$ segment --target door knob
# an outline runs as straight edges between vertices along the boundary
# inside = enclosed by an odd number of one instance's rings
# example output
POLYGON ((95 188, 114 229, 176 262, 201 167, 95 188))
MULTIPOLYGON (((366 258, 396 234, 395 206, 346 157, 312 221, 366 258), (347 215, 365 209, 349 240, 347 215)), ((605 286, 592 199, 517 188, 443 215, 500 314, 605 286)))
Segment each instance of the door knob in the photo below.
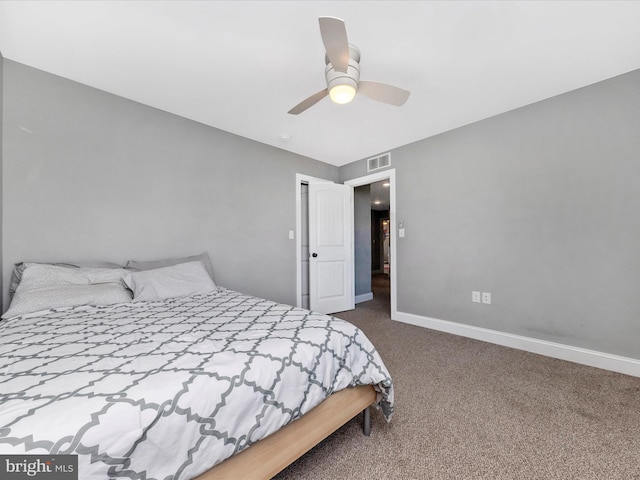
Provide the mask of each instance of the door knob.
POLYGON ((314 252, 311 256, 315 258, 319 255, 318 254, 314 252))

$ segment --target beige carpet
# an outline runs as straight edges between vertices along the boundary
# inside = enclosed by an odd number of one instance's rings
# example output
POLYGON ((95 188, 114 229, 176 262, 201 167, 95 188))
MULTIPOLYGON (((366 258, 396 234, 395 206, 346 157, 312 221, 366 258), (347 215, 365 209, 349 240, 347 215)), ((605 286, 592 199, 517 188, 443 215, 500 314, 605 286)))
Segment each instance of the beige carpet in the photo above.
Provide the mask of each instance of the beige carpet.
POLYGON ((640 479, 640 379, 391 321, 389 317, 388 283, 382 275, 374 281, 374 300, 360 304, 356 310, 336 315, 358 325, 376 345, 394 380, 397 408, 391 422, 386 424, 378 411, 372 411, 372 435, 366 438, 361 432, 361 417, 354 419, 277 476, 279 480, 300 479, 640 479))

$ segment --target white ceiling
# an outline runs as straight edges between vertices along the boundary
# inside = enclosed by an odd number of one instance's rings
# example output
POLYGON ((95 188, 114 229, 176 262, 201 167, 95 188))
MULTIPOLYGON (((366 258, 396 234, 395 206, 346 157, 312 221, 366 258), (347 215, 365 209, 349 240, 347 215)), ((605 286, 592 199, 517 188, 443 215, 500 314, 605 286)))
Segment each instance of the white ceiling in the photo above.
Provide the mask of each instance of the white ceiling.
POLYGON ((258 141, 336 165, 342 165, 616 75, 640 68, 640 1, 533 1, 472 1, 468 2, 402 1, 159 1, 47 1, 0 1, 0 51, 7 58, 258 141), (387 106, 359 95, 353 103, 341 106, 332 104, 328 98, 297 117, 285 113, 303 99, 324 88, 324 52, 317 20, 320 15, 344 18, 349 38, 362 51, 361 78, 393 84, 413 92, 404 107, 387 106))
POLYGON ((369 185, 370 189, 370 193, 371 207, 372 210, 390 210, 390 195, 389 180, 384 180, 382 181, 376 182, 369 185))

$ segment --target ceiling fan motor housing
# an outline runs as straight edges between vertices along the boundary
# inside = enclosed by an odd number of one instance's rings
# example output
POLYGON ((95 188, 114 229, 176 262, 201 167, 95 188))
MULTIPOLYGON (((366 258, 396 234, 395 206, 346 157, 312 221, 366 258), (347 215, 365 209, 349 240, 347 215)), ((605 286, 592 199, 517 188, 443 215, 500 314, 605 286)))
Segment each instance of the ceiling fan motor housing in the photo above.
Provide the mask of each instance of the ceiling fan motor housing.
POLYGON ((350 85, 355 89, 357 89, 360 75, 359 63, 360 59, 360 51, 353 45, 349 43, 349 60, 347 70, 347 72, 340 72, 335 70, 329 59, 325 56, 326 67, 325 70, 325 74, 328 90, 337 85, 350 85))

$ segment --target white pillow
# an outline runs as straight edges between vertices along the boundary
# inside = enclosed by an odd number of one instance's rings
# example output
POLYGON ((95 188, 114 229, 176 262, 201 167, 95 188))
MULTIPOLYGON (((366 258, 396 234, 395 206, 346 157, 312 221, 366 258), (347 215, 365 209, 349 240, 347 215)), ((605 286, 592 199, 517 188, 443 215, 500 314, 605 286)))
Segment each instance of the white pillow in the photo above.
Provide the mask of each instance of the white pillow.
POLYGON ((120 281, 126 273, 125 269, 98 268, 69 268, 48 264, 27 263, 22 274, 22 278, 16 290, 9 309, 1 317, 8 318, 51 309, 84 305, 104 305, 131 302, 131 295, 120 281))
POLYGON ((158 301, 176 297, 182 297, 213 292, 216 288, 202 262, 196 261, 155 269, 128 273, 123 277, 123 281, 133 292, 133 301, 158 301))

